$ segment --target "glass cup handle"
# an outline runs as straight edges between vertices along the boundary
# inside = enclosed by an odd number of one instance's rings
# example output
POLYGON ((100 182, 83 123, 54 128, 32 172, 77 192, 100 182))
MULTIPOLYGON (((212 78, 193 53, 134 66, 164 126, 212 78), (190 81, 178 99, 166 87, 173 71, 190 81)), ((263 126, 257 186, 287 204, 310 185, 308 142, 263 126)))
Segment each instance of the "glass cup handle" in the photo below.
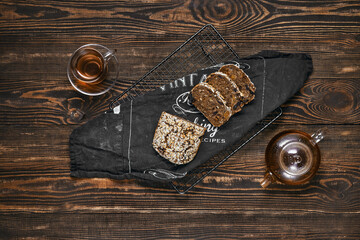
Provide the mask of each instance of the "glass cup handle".
POLYGON ((325 133, 327 130, 327 128, 320 128, 322 129, 318 129, 315 133, 314 132, 311 136, 313 143, 315 143, 315 144, 319 142, 325 137, 325 133))
POLYGON ((110 59, 114 56, 115 52, 114 50, 110 50, 109 52, 105 53, 103 57, 106 64, 107 64, 110 59))

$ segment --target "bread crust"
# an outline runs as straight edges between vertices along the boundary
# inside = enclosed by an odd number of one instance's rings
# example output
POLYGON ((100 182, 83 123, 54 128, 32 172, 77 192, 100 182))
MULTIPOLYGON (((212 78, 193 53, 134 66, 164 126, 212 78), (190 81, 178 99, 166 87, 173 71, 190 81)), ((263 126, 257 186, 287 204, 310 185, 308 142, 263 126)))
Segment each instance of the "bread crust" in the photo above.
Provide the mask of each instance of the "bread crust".
POLYGON ((162 112, 156 128, 152 144, 154 149, 159 153, 159 155, 173 163, 179 165, 188 163, 193 160, 197 153, 202 140, 203 135, 205 134, 206 128, 174 115, 164 112, 162 112))

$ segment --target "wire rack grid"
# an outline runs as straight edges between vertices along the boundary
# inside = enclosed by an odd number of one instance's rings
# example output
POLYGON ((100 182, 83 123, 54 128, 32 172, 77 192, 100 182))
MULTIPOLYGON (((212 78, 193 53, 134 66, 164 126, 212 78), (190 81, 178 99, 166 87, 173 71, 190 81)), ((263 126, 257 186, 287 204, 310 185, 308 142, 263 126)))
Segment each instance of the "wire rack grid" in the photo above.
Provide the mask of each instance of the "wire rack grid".
POLYGON ((180 46, 175 51, 165 58, 157 65, 113 100, 110 104, 109 108, 112 109, 124 102, 132 99, 149 91, 154 90, 177 79, 195 71, 204 68, 224 62, 240 58, 236 53, 213 26, 210 24, 203 27, 180 46))

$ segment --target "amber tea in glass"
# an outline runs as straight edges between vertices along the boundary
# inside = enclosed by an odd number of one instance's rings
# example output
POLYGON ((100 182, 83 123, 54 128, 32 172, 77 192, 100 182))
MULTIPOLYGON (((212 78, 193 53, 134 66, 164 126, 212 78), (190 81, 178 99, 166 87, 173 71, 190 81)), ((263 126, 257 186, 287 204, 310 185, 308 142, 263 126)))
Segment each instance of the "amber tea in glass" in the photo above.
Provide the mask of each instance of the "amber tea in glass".
POLYGON ((261 182, 261 186, 265 188, 272 182, 279 182, 290 185, 298 185, 307 183, 315 174, 319 168, 321 157, 319 148, 317 144, 324 136, 324 130, 319 130, 312 135, 296 130, 288 130, 280 133, 273 137, 266 148, 265 157, 267 168, 264 178, 261 182))
POLYGON ((84 49, 81 55, 79 56, 74 64, 74 69, 78 78, 88 83, 94 83, 94 81, 101 81, 101 76, 106 73, 106 69, 104 69, 104 61, 100 53, 97 51, 93 49, 84 49))
POLYGON ((100 52, 95 49, 91 47, 85 47, 78 50, 74 55, 71 62, 71 66, 70 66, 74 76, 79 80, 84 82, 88 84, 97 84, 104 80, 107 70, 107 63, 108 59, 112 54, 112 52, 107 53, 104 57, 100 52))
POLYGON ((96 44, 87 44, 77 49, 72 55, 69 62, 67 71, 69 80, 75 89, 84 94, 89 95, 99 95, 104 93, 110 89, 114 84, 118 76, 118 62, 113 51, 102 45, 96 44))

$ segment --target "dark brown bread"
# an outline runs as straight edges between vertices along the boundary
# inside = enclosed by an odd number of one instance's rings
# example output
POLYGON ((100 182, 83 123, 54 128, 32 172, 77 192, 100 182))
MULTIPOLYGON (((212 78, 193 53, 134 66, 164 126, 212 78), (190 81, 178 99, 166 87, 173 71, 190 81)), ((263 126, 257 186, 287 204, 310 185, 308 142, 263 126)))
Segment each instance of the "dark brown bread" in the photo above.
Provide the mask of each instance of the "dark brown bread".
POLYGON ((211 74, 206 78, 204 82, 197 84, 191 91, 192 103, 210 122, 214 127, 220 127, 229 120, 232 115, 242 110, 243 106, 253 100, 255 96, 255 92, 256 88, 247 75, 238 67, 232 64, 222 66, 219 71, 211 74))
POLYGON ((247 75, 243 70, 232 64, 228 64, 221 67, 219 71, 227 75, 230 79, 236 83, 240 90, 242 101, 246 104, 253 100, 255 97, 255 92, 256 88, 247 75))
POLYGON ((195 107, 208 119, 213 126, 218 127, 222 125, 229 120, 232 114, 231 108, 226 105, 226 102, 222 95, 213 87, 205 82, 203 82, 198 84, 191 90, 192 102, 195 107))
POLYGON ((233 114, 240 111, 244 105, 244 103, 242 100, 241 94, 239 89, 236 83, 230 79, 227 75, 221 72, 216 72, 211 74, 206 78, 205 82, 209 84, 219 91, 220 93, 224 98, 226 102, 227 106, 231 108, 233 114))

